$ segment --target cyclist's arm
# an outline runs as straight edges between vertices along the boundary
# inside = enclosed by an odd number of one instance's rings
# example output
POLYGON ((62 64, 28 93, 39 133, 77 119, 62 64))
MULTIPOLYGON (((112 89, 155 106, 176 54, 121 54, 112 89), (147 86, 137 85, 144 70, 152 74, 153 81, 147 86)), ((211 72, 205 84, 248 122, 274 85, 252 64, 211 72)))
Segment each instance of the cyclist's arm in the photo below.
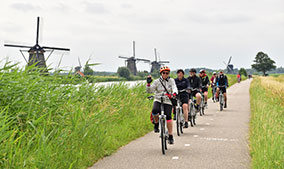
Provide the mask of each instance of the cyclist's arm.
POLYGON ((172 93, 173 91, 172 95, 174 93, 178 94, 178 90, 174 79, 171 78, 170 80, 172 87, 172 93))
POLYGON ((185 89, 189 90, 191 87, 188 79, 186 79, 186 84, 187 88, 185 89))
POLYGON ((198 84, 200 91, 202 88, 202 83, 201 78, 198 78, 198 84))
POLYGON ((216 81, 216 86, 219 87, 219 78, 217 78, 216 81))
POLYGON ((149 86, 148 85, 146 89, 147 93, 154 93, 156 91, 157 87, 159 81, 155 80, 154 80, 153 84, 149 86))
POLYGON ((210 83, 208 75, 206 78, 207 82, 207 85, 210 86, 210 83))
POLYGON ((225 76, 225 82, 226 86, 229 86, 227 76, 225 76))

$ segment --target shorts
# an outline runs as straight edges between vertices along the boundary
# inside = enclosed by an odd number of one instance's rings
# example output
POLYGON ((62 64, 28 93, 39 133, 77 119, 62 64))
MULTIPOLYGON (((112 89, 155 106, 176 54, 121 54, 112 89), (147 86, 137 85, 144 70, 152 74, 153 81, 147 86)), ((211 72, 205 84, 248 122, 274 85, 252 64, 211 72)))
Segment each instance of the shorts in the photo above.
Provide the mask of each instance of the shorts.
POLYGON ((222 91, 222 93, 226 93, 226 87, 219 87, 220 91, 222 91))
POLYGON ((202 88, 202 93, 208 92, 208 88, 202 88))
POLYGON ((192 91, 191 94, 193 97, 196 97, 196 94, 201 92, 199 91, 192 91))
POLYGON ((189 100, 189 94, 187 93, 180 93, 179 96, 180 94, 180 98, 182 105, 184 104, 188 104, 189 100))
MULTIPOLYGON (((164 104, 164 112, 166 116, 167 121, 168 120, 171 120, 172 118, 172 105, 166 104, 164 104)), ((153 105, 152 113, 154 117, 155 116, 159 114, 161 114, 161 103, 156 101, 155 101, 153 105)))

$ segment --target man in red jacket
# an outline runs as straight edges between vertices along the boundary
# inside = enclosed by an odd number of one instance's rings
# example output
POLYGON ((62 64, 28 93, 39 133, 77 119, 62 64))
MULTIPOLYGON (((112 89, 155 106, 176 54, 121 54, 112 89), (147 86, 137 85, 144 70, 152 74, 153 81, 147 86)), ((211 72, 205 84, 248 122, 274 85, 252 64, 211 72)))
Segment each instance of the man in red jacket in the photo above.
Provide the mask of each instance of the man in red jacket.
POLYGON ((210 80, 211 81, 212 95, 212 100, 215 101, 216 101, 215 97, 216 98, 215 96, 217 87, 216 86, 216 81, 217 73, 215 72, 213 72, 213 74, 210 80))

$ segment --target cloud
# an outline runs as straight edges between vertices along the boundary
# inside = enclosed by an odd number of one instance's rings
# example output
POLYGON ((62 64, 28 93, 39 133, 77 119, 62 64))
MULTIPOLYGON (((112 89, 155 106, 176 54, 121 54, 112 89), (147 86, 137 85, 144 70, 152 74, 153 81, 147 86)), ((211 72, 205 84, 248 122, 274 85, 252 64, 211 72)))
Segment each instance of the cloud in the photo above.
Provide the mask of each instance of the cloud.
POLYGON ((134 7, 130 4, 125 3, 120 5, 122 7, 120 8, 127 9, 132 9, 134 7))
MULTIPOLYGON (((61 3, 57 3, 59 4, 55 4, 57 5, 52 8, 56 11, 63 12, 70 12, 71 10, 71 8, 65 4, 61 3)), ((72 10, 74 10, 73 8, 72 10)))
POLYGON ((40 9, 40 7, 32 5, 33 4, 25 3, 14 3, 10 5, 10 7, 16 10, 23 11, 23 12, 27 12, 36 10, 40 9))
POLYGON ((250 22, 254 20, 254 18, 248 15, 247 15, 240 13, 229 12, 213 13, 197 13, 192 12, 187 15, 190 20, 198 23, 202 23, 217 24, 228 24, 241 23, 250 22))
POLYGON ((84 3, 85 5, 85 9, 88 13, 101 14, 106 14, 111 12, 106 9, 104 4, 100 3, 94 3, 86 2, 84 3))

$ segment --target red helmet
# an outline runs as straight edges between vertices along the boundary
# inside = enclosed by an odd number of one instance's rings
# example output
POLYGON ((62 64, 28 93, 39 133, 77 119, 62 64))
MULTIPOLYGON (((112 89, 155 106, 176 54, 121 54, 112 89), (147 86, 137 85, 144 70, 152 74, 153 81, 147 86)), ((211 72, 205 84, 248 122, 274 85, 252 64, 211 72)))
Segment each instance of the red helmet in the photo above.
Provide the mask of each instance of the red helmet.
POLYGON ((164 71, 169 71, 170 73, 170 68, 168 66, 164 66, 160 68, 160 73, 162 73, 164 71))

